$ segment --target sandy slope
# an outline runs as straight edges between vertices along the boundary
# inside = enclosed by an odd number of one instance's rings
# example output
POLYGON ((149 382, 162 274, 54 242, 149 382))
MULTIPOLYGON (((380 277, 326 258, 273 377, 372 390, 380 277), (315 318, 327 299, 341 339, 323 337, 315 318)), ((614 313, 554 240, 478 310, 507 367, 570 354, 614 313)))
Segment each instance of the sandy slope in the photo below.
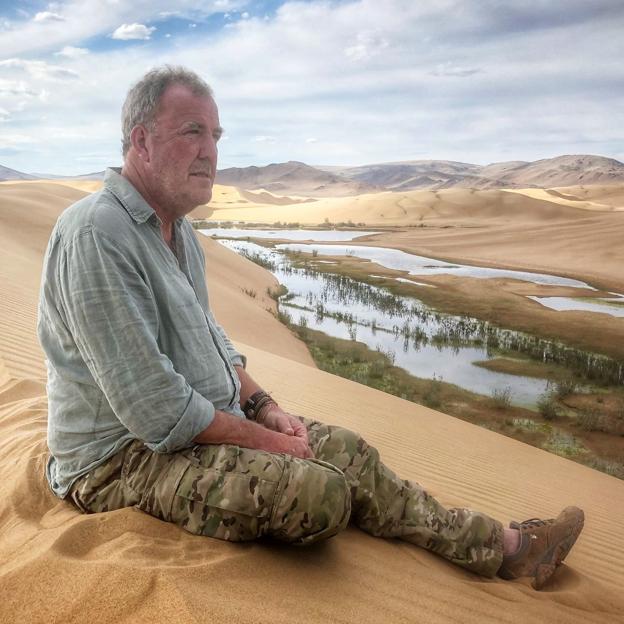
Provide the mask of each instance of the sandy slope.
MULTIPOLYGON (((68 205, 86 195, 84 191, 55 182, 21 182, 0 184, 0 281, 2 288, 0 299, 0 354, 12 374, 18 377, 44 376, 43 354, 35 338, 38 293, 43 256, 49 235, 57 218, 68 205)), ((275 311, 275 302, 266 295, 266 289, 277 287, 277 280, 254 264, 234 254, 227 253, 218 244, 201 235, 200 240, 207 256, 208 282, 214 308, 229 334, 235 339, 246 340, 255 335, 256 344, 273 353, 286 355, 300 362, 315 366, 306 348, 286 328, 276 321, 267 309, 275 311), (244 294, 243 289, 257 292, 256 299, 244 294), (224 253, 229 259, 225 265, 221 266, 224 253)), ((89 185, 90 181, 78 181, 78 186, 89 185)))
POLYGON ((482 580, 408 544, 376 540, 353 529, 323 545, 304 550, 261 544, 234 545, 190 535, 132 509, 85 517, 51 495, 42 480, 45 445, 46 402, 43 385, 29 380, 5 385, 0 396, 0 501, 0 585, 2 621, 59 622, 179 622, 486 622, 613 623, 623 621, 624 541, 619 520, 624 512, 624 482, 466 423, 251 347, 240 346, 250 357, 250 371, 290 409, 359 429, 401 474, 425 484, 444 502, 480 508, 503 520, 553 514, 572 501, 586 508, 586 530, 549 592, 535 593, 526 583, 482 580))
POLYGON ((212 299, 219 319, 240 341, 237 346, 249 356, 249 371, 290 410, 360 430, 380 450, 389 464, 404 476, 422 482, 443 502, 480 508, 504 521, 554 513, 570 502, 586 508, 587 528, 549 592, 536 593, 524 583, 482 580, 408 544, 377 540, 353 529, 321 546, 304 550, 261 544, 235 545, 193 536, 132 509, 91 516, 80 515, 70 504, 54 499, 43 480, 47 405, 41 357, 34 333, 39 272, 46 237, 57 213, 80 192, 30 185, 8 190, 0 185, 0 335, 0 622, 287 622, 546 622, 621 623, 624 610, 624 539, 620 520, 624 512, 624 482, 436 412, 328 374, 304 364, 294 340, 276 339, 277 323, 263 308, 260 270, 209 241, 205 241, 212 299), (256 299, 238 290, 246 283, 258 288, 256 299))

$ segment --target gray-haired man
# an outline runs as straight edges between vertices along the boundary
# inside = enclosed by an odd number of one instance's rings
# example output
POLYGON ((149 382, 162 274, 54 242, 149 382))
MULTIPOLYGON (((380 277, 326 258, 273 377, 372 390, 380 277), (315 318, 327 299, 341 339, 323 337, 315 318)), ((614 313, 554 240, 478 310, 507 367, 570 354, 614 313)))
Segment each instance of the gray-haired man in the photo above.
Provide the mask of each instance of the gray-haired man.
POLYGON ((421 546, 483 576, 532 577, 535 588, 542 588, 572 546, 583 526, 583 512, 569 507, 555 520, 531 520, 508 528, 482 513, 464 509, 446 510, 416 483, 400 479, 381 462, 378 453, 354 432, 289 415, 245 372, 245 363, 211 313, 208 302, 203 252, 185 215, 198 205, 209 202, 217 164, 217 144, 222 132, 212 91, 197 75, 182 68, 165 67, 150 71, 129 93, 122 112, 124 168, 107 172, 103 189, 66 209, 52 233, 46 256, 40 301, 39 336, 48 360, 49 427, 48 442, 51 454, 46 475, 55 494, 70 499, 84 512, 99 512, 132 506, 198 534, 236 541, 266 536, 302 545, 335 535, 351 521, 375 536, 397 537, 421 546))

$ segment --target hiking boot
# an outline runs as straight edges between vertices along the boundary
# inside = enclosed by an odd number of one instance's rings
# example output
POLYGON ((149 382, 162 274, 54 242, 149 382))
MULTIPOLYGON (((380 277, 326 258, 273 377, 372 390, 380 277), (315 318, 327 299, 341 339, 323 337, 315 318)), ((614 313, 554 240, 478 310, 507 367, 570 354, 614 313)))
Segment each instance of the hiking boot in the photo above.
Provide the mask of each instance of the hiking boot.
POLYGON ((584 520, 584 514, 582 510, 576 507, 566 507, 557 518, 548 520, 532 519, 520 523, 510 522, 510 528, 520 530, 520 547, 514 554, 504 556, 502 565, 497 574, 502 578, 508 580, 524 577, 533 577, 532 587, 537 590, 542 589, 569 552, 583 528, 584 520))

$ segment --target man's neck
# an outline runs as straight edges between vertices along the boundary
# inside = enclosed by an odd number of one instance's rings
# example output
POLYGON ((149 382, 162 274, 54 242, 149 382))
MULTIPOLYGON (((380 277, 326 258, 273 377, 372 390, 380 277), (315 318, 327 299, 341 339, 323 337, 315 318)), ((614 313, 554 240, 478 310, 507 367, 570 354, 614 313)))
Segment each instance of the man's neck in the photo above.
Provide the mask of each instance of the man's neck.
POLYGON ((171 213, 167 206, 163 205, 162 200, 149 191, 149 185, 145 182, 145 177, 132 161, 126 160, 121 171, 121 175, 127 179, 141 195, 143 198, 155 212, 162 222, 161 228, 166 241, 170 241, 173 222, 177 219, 177 215, 171 213))

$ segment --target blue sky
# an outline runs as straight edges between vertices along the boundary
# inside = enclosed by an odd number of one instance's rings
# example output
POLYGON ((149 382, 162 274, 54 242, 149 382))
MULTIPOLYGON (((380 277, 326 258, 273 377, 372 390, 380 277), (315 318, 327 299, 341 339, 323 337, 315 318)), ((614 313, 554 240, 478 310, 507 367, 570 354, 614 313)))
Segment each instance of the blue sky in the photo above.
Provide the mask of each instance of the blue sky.
POLYGON ((49 2, 19 1, 0 2, 0 164, 23 171, 72 175, 121 164, 119 114, 126 91, 149 67, 165 63, 186 65, 201 74, 213 87, 226 133, 220 148, 220 168, 299 160, 312 164, 347 165, 418 159, 444 159, 485 164, 494 161, 531 160, 573 153, 591 153, 624 160, 624 3, 620 0, 309 0, 302 2, 227 0, 72 0, 49 2))

